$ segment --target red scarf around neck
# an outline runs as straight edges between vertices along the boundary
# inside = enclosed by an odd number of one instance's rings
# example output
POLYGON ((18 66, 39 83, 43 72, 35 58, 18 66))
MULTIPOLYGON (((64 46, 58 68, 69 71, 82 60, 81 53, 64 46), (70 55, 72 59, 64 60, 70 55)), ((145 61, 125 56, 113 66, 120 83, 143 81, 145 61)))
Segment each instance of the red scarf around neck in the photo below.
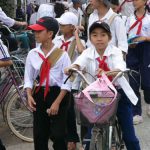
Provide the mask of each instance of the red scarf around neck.
POLYGON ((45 99, 48 93, 49 89, 49 74, 51 65, 50 64, 47 57, 46 59, 42 54, 38 53, 40 57, 43 61, 42 66, 41 64, 40 77, 40 81, 39 86, 36 91, 37 93, 45 80, 46 80, 46 87, 44 93, 44 99, 45 99))
POLYGON ((146 12, 146 10, 143 16, 139 18, 136 14, 136 13, 135 11, 135 16, 137 20, 135 21, 129 29, 128 34, 136 25, 137 27, 138 22, 139 23, 138 28, 136 34, 137 35, 141 34, 142 25, 142 21, 145 16, 146 12))
MULTIPOLYGON (((99 68, 105 71, 110 71, 110 70, 106 62, 105 62, 107 58, 108 57, 104 56, 103 57, 102 61, 99 56, 97 59, 95 60, 97 60, 99 64, 99 68)), ((112 77, 110 76, 108 77, 110 81, 112 81, 112 77)), ((100 76, 102 75, 97 75, 98 78, 102 77, 100 76)))
POLYGON ((65 47, 65 51, 68 51, 69 44, 72 43, 70 41, 66 42, 62 40, 62 44, 60 48, 63 49, 63 47, 65 47))

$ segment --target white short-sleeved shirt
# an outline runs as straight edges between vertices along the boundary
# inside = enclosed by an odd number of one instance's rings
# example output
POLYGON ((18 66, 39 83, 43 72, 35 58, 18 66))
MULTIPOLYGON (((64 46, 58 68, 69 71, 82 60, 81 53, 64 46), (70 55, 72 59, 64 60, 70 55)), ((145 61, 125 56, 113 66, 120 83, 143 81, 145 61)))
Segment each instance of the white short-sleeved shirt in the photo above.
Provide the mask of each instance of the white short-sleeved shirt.
MULTIPOLYGON (((127 39, 126 28, 123 21, 120 16, 116 16, 112 22, 110 26, 110 28, 112 35, 112 40, 109 42, 112 44, 115 46, 116 46, 123 51, 127 53, 128 48, 127 39)), ((93 10, 95 11, 90 15, 89 20, 88 31, 90 27, 94 22, 99 20, 98 10, 97 12, 97 10, 93 10)), ((110 8, 109 10, 103 18, 101 18, 101 21, 103 21, 107 23, 109 23, 109 20, 114 13, 112 9, 110 8)), ((89 47, 90 43, 88 39, 88 44, 87 44, 89 47)))
MULTIPOLYGON (((96 58, 100 57, 96 50, 94 46, 92 46, 90 47, 84 51, 83 52, 76 60, 73 64, 79 65, 81 69, 84 69, 92 75, 86 74, 85 74, 88 81, 92 83, 94 80, 92 76, 95 76, 96 78, 96 72, 98 68, 98 60, 97 62, 96 58)), ((124 60, 123 59, 123 55, 121 51, 121 50, 116 47, 112 45, 108 45, 105 51, 103 56, 105 56, 107 57, 106 62, 107 63, 110 70, 117 69, 119 69, 123 71, 126 70, 126 64, 124 60)), ((133 104, 136 104, 138 100, 138 98, 137 98, 129 84, 125 78, 126 77, 121 77, 119 78, 118 78, 115 84, 117 85, 119 84, 133 104)))
MULTIPOLYGON (((149 14, 145 14, 145 17, 142 19, 142 23, 141 36, 146 36, 150 37, 150 15, 149 14)), ((132 16, 128 17, 126 24, 127 32, 128 32, 130 27, 135 23, 136 19, 135 15, 130 15, 132 16)), ((134 36, 136 35, 138 28, 139 24, 138 24, 131 30, 130 31, 128 34, 129 37, 134 36)))
MULTIPOLYGON (((55 44, 53 47, 47 55, 45 56, 43 52, 40 47, 40 46, 31 50, 28 54, 26 61, 25 69, 24 84, 24 88, 33 88, 33 83, 35 79, 36 79, 40 72, 40 68, 43 61, 40 57, 38 53, 42 54, 46 59, 52 52, 53 51, 57 48, 58 48, 55 44)), ((63 89, 70 91, 71 89, 71 83, 69 80, 65 85, 64 82, 67 77, 64 73, 64 69, 70 66, 71 62, 69 57, 67 53, 65 51, 56 63, 50 70, 49 77, 50 77, 49 82, 49 86, 57 86, 63 89)), ((45 86, 45 82, 44 82, 42 86, 45 86)))
MULTIPOLYGON (((124 15, 128 17, 129 16, 133 14, 134 13, 134 9, 133 2, 128 2, 126 1, 121 8, 121 12, 123 16, 124 15)), ((122 4, 124 0, 119 0, 121 6, 121 4, 122 4)))
POLYGON ((0 6, 0 21, 4 23, 6 25, 10 27, 11 27, 15 24, 15 20, 7 16, 1 8, 0 6))

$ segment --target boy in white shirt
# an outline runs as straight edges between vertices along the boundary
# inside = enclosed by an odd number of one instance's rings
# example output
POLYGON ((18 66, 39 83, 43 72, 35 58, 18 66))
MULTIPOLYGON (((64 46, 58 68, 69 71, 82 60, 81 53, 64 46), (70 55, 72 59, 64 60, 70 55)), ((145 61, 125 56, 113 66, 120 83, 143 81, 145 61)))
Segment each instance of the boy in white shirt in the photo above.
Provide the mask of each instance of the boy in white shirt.
MULTIPOLYGON (((120 16, 119 16, 115 13, 113 11, 110 7, 109 4, 111 3, 107 0, 91 0, 90 2, 94 9, 95 9, 93 13, 91 14, 89 18, 89 22, 88 29, 90 28, 91 24, 92 24, 96 21, 99 21, 108 23, 110 27, 112 34, 112 38, 110 42, 112 44, 122 50, 123 54, 126 55, 127 53, 128 47, 127 40, 126 29, 123 21, 120 16)), ((88 41, 88 47, 90 44, 89 43, 88 41)))
POLYGON ((66 126, 67 112, 68 105, 70 96, 69 97, 69 92, 71 89, 71 83, 63 84, 67 77, 64 73, 64 68, 71 64, 70 59, 67 53, 63 51, 55 44, 52 41, 57 33, 59 28, 59 24, 58 24, 57 20, 51 17, 43 17, 38 20, 36 24, 28 26, 30 27, 28 28, 34 30, 36 42, 42 43, 39 47, 31 50, 28 55, 26 60, 25 71, 25 81, 24 88, 26 89, 27 93, 28 102, 30 107, 33 111, 34 123, 33 121, 34 137, 34 146, 35 150, 48 150, 48 143, 49 137, 53 142, 53 149, 56 150, 61 150, 59 149, 67 150, 66 139, 65 139, 67 132, 66 126), (33 93, 33 86, 34 82, 37 77, 39 77, 39 84, 35 88, 33 93))
MULTIPOLYGON (((111 33, 108 24, 99 22, 94 22, 90 27, 89 31, 90 39, 93 45, 84 51, 83 52, 77 59, 69 68, 65 69, 65 73, 68 74, 70 69, 71 68, 84 69, 92 75, 86 74, 86 76, 89 82, 93 82, 94 80, 92 76, 90 75, 95 76, 101 74, 101 72, 105 72, 106 74, 112 78, 116 75, 116 72, 110 73, 109 71, 125 70, 126 69, 126 65, 123 59, 123 56, 121 50, 114 46, 108 44, 111 39, 111 33)), ((127 150, 140 150, 139 142, 135 135, 135 133, 133 123, 131 104, 131 101, 134 105, 136 104, 138 100, 126 79, 124 77, 120 77, 115 83, 115 85, 120 87, 117 92, 121 95, 118 105, 117 116, 123 132, 123 137, 127 150)))
MULTIPOLYGON (((82 52, 85 48, 85 42, 79 38, 79 31, 80 33, 78 26, 78 19, 76 15, 74 13, 70 12, 65 12, 61 17, 57 19, 60 25, 60 33, 62 34, 61 36, 57 36, 53 41, 57 46, 61 48, 68 53, 72 63, 73 63, 82 52)), ((68 110, 68 119, 67 117, 68 125, 68 135, 67 139, 68 143, 68 150, 74 150, 76 146, 76 142, 79 142, 79 138, 77 132, 76 126, 76 122, 74 108, 74 101, 73 96, 72 96, 69 109, 68 110)), ((79 77, 76 77, 74 81, 72 87, 72 93, 73 91, 74 90, 78 90, 80 79, 79 81, 79 77)))

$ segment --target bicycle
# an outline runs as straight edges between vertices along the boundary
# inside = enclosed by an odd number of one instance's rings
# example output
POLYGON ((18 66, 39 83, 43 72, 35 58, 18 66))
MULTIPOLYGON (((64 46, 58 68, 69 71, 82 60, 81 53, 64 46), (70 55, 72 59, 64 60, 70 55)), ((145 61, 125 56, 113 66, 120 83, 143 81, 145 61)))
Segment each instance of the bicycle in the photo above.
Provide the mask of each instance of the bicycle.
MULTIPOLYGON (((88 118, 89 116, 82 113, 81 111, 81 117, 83 118, 80 118, 81 125, 87 126, 89 127, 90 125, 93 129, 92 130, 92 136, 91 141, 93 141, 93 146, 91 143, 90 147, 91 145, 90 149, 93 148, 92 150, 121 150, 124 148, 124 144, 122 134, 121 128, 116 116, 116 112, 119 99, 119 97, 118 95, 115 99, 115 109, 107 122, 102 122, 100 125, 98 122, 94 122, 93 124, 92 120, 87 120, 90 118, 88 118)), ((71 77, 74 72, 80 75, 81 77, 87 85, 91 85, 90 84, 81 71, 78 70, 73 68, 74 69, 70 69, 71 73, 69 77, 66 80, 66 81, 71 77)), ((127 71, 120 71, 113 80, 112 83, 113 83, 120 77, 124 75, 124 73, 132 72, 129 70, 125 70, 127 71)), ((75 96, 75 101, 77 109, 79 110, 79 97, 82 99, 81 95, 77 94, 77 96, 75 96)), ((97 91, 89 91, 93 93, 94 93, 92 98, 95 99, 99 98, 98 95, 97 91)), ((85 150, 87 150, 86 148, 86 144, 85 146, 85 150)), ((89 105, 87 102, 86 105, 89 105)), ((91 96, 90 93, 89 95, 91 96)), ((104 96, 103 98, 105 98, 104 96)), ((83 138, 82 140, 84 140, 83 138)))
POLYGON ((9 127, 14 134, 19 138, 25 141, 29 142, 33 142, 33 133, 32 135, 33 127, 33 118, 32 113, 29 108, 27 104, 27 101, 26 94, 23 89, 23 85, 24 67, 24 62, 18 58, 14 56, 12 56, 13 65, 9 67, 8 66, 4 72, 4 78, 1 82, 0 91, 0 102, 2 110, 4 121, 6 115, 6 123, 7 121, 9 127))

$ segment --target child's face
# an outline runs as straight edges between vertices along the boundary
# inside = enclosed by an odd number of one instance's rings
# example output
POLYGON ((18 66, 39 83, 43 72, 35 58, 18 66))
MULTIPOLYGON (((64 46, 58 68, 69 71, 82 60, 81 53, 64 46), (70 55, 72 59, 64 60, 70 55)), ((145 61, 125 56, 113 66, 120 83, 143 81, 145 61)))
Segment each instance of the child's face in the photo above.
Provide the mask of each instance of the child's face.
POLYGON ((36 39, 37 43, 43 43, 50 39, 52 39, 53 32, 51 31, 45 30, 41 30, 43 31, 36 31, 34 32, 35 36, 35 41, 36 39))
POLYGON ((108 44, 111 39, 104 29, 99 28, 95 28, 91 33, 90 35, 90 39, 93 45, 95 46, 96 50, 102 50, 106 49, 106 48, 108 44))
POLYGON ((133 0, 133 5, 135 9, 136 10, 140 8, 145 6, 146 0, 133 0))
POLYGON ((90 0, 90 4, 91 4, 93 9, 97 9, 101 3, 100 2, 99 0, 90 0))
POLYGON ((72 33, 73 35, 74 30, 74 26, 70 25, 61 25, 60 23, 60 32, 64 35, 68 33, 72 33))
POLYGON ((117 5, 111 4, 111 6, 110 6, 113 10, 113 11, 117 13, 119 6, 117 5))

